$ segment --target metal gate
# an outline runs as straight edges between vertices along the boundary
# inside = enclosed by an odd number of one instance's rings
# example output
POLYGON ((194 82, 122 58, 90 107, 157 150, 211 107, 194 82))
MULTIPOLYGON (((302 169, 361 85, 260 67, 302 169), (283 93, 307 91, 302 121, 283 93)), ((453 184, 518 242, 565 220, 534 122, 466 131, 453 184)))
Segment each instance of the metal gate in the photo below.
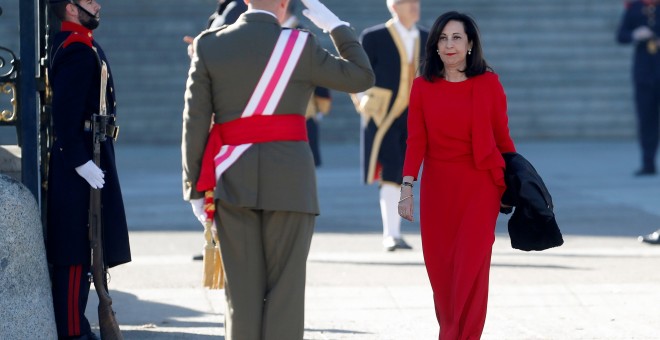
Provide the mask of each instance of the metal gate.
MULTIPOLYGON (((47 0, 17 0, 19 4, 19 33, 20 51, 17 53, 8 48, 1 46, 4 42, 0 40, 0 95, 9 97, 9 107, 0 109, 0 125, 8 125, 15 126, 18 144, 21 150, 21 179, 24 185, 32 192, 44 212, 44 199, 47 188, 47 175, 48 153, 51 141, 50 132, 50 108, 49 103, 50 97, 46 74, 48 62, 48 51, 49 23, 54 22, 47 9, 47 0)), ((0 8, 0 20, 2 20, 2 8, 0 8)))
MULTIPOLYGON (((46 201, 48 186, 47 180, 49 151, 52 143, 51 128, 50 90, 47 80, 47 70, 49 62, 48 51, 50 33, 56 25, 55 17, 48 10, 47 0, 17 0, 19 4, 19 36, 20 50, 18 54, 8 48, 1 46, 4 42, 0 40, 0 96, 9 96, 9 107, 0 111, 0 125, 15 125, 18 145, 21 151, 21 181, 31 191, 40 207, 44 238, 46 234, 46 201)), ((2 20, 2 9, 0 7, 0 20, 2 20)))

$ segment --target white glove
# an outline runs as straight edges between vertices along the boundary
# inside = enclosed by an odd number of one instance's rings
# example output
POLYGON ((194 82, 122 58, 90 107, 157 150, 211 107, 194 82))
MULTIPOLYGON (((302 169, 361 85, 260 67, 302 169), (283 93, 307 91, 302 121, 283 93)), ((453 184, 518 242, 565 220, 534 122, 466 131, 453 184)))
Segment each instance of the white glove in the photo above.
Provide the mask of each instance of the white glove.
POLYGON ((194 215, 200 222, 203 226, 205 223, 207 214, 204 210, 204 198, 201 198, 197 199, 191 199, 190 201, 194 215))
POLYGON ((653 37, 654 33, 649 27, 645 26, 641 26, 632 31, 632 36, 633 40, 638 41, 642 41, 647 40, 653 37))
POLYGON ((324 5, 318 0, 302 0, 302 2, 307 9, 303 10, 303 14, 318 27, 322 29, 327 32, 331 32, 335 28, 342 25, 350 26, 347 22, 342 21, 332 12, 324 5))
POLYGON ((82 165, 75 168, 76 172, 89 183, 90 186, 95 189, 99 189, 103 188, 104 184, 104 174, 102 170, 91 160, 82 165))

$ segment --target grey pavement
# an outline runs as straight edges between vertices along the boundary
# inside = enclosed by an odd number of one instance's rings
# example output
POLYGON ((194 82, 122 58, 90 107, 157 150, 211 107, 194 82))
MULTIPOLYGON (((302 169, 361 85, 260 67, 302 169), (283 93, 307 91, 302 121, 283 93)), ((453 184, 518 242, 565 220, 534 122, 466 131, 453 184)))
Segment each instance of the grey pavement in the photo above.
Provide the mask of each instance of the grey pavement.
MULTIPOLYGON (((566 241, 562 247, 540 252, 522 252, 511 248, 506 230, 506 215, 499 218, 492 262, 489 309, 483 339, 660 339, 660 247, 638 243, 637 236, 660 228, 660 177, 632 178, 639 157, 635 142, 625 141, 519 141, 517 147, 535 166, 546 182, 555 202, 557 219, 566 241)), ((305 339, 437 339, 438 330, 429 283, 423 263, 418 223, 404 223, 403 232, 415 250, 387 253, 380 248, 381 232, 377 188, 360 184, 358 149, 357 145, 323 145, 324 166, 318 169, 318 183, 322 213, 318 219, 308 263, 305 339)), ((201 262, 192 262, 191 255, 202 252, 203 242, 201 228, 192 215, 189 205, 181 199, 179 146, 135 146, 121 144, 117 146, 118 163, 131 234, 133 262, 111 270, 110 286, 117 316, 126 339, 204 339, 223 337, 224 291, 201 289, 201 262)), ((96 328, 96 296, 92 291, 86 312, 96 328)))

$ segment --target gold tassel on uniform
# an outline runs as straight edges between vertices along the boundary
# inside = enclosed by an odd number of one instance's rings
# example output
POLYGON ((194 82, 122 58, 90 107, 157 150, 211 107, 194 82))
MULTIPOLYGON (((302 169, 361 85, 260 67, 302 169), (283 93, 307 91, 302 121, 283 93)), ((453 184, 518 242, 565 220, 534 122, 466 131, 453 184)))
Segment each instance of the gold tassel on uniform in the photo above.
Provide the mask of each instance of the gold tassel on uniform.
POLYGON ((202 281, 203 287, 213 289, 220 289, 224 288, 224 274, 222 264, 222 260, 219 247, 219 239, 212 234, 213 222, 212 216, 214 216, 215 210, 213 192, 212 190, 205 193, 205 200, 204 209, 207 213, 207 219, 204 228, 204 232, 205 242, 203 256, 203 276, 202 281))

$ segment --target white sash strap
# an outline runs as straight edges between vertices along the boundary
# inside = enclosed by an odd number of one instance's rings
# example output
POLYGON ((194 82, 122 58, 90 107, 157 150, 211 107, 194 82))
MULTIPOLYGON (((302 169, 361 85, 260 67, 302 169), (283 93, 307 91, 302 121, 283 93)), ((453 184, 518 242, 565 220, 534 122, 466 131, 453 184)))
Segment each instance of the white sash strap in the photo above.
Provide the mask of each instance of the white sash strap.
MULTIPOLYGON (((249 117, 255 115, 272 115, 279 102, 302 53, 304 47, 309 34, 303 31, 284 29, 281 33, 276 44, 265 70, 252 95, 244 111, 241 116, 241 118, 249 117)), ((253 144, 249 143, 236 146, 223 145, 218 154, 214 157, 216 181, 220 179, 221 175, 253 144)))

